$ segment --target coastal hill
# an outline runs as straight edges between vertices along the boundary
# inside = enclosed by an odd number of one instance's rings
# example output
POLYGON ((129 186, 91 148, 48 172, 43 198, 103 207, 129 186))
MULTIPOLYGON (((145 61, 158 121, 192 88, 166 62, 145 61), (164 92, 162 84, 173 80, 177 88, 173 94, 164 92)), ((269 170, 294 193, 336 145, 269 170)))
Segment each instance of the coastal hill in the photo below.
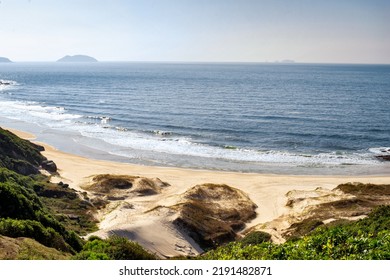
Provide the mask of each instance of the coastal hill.
POLYGON ((90 56, 84 55, 77 55, 69 56, 71 55, 67 55, 62 58, 56 61, 59 62, 97 62, 99 61, 90 56))
POLYGON ((0 63, 8 63, 13 62, 11 60, 5 57, 0 57, 0 63))

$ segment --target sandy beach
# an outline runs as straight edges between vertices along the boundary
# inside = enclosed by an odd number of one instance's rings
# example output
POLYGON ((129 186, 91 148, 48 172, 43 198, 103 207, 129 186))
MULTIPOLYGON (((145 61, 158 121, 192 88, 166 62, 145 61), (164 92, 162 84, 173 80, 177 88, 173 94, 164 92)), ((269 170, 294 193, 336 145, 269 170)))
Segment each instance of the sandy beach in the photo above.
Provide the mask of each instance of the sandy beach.
MULTIPOLYGON (((138 176, 150 178, 157 178, 171 185, 156 195, 134 197, 125 201, 117 201, 107 209, 99 214, 99 231, 92 234, 104 237, 114 233, 126 236, 161 256, 172 256, 181 254, 194 255, 202 252, 195 242, 184 233, 179 231, 170 223, 175 215, 162 210, 156 211, 149 211, 159 206, 169 206, 175 204, 180 199, 180 195, 190 188, 196 185, 206 183, 225 184, 244 191, 257 206, 257 217, 247 224, 247 228, 270 221, 288 213, 291 209, 285 206, 287 200, 286 193, 293 190, 309 191, 320 187, 326 189, 333 189, 339 184, 349 182, 373 183, 377 184, 390 182, 390 175, 376 176, 300 176, 229 172, 146 166, 90 159, 62 152, 44 143, 38 143, 45 147, 44 156, 56 163, 59 175, 52 177, 52 181, 68 183, 70 187, 80 191, 86 191, 81 187, 92 179, 95 174, 112 174, 138 176), (125 207, 131 203, 132 207, 125 207)), ((34 135, 7 128, 22 138, 34 140, 34 135)))

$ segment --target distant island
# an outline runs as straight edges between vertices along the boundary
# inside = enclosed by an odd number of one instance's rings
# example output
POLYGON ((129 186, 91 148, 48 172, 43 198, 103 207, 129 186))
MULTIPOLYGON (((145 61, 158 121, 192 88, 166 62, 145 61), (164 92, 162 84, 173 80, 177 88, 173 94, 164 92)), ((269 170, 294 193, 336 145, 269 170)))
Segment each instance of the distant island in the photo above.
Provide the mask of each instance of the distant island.
POLYGON ((13 62, 11 60, 5 57, 0 57, 0 63, 8 63, 13 62))
POLYGON ((297 63, 293 60, 287 59, 286 59, 279 61, 277 60, 272 63, 283 63, 281 64, 288 63, 297 63))
POLYGON ((84 55, 75 55, 71 56, 67 55, 62 58, 56 61, 59 62, 97 62, 99 61, 90 56, 84 55))
POLYGON ((282 60, 281 63, 295 63, 295 61, 294 60, 286 59, 284 60, 282 60))

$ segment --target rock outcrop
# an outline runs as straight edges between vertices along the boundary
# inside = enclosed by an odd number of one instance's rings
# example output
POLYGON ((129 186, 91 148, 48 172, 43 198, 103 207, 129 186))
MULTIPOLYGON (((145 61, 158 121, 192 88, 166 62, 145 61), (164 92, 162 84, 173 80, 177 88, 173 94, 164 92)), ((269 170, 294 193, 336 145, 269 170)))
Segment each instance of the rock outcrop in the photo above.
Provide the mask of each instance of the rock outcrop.
POLYGON ((51 173, 53 173, 57 172, 57 167, 55 163, 53 161, 49 160, 45 160, 41 163, 41 167, 47 171, 51 173))
POLYGON ((0 128, 0 167, 4 167, 23 175, 38 174, 39 172, 39 168, 46 159, 40 152, 44 150, 43 147, 35 144, 23 139, 21 139, 14 134, 7 130, 0 128))
POLYGON ((390 161, 390 154, 386 155, 377 155, 376 157, 381 160, 388 161, 390 161))

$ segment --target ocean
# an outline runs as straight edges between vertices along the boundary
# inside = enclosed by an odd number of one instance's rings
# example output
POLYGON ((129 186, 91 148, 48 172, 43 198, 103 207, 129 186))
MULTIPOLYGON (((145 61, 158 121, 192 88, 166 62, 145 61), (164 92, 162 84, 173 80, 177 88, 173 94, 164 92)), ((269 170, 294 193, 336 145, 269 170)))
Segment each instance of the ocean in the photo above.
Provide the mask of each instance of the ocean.
POLYGON ((390 174, 390 163, 379 159, 375 155, 390 154, 390 65, 287 64, 267 63, 262 64, 218 63, 54 63, 0 63, 0 126, 7 126, 34 133, 39 141, 43 141, 64 151, 94 158, 149 165, 184 167, 188 168, 286 174, 390 174))

